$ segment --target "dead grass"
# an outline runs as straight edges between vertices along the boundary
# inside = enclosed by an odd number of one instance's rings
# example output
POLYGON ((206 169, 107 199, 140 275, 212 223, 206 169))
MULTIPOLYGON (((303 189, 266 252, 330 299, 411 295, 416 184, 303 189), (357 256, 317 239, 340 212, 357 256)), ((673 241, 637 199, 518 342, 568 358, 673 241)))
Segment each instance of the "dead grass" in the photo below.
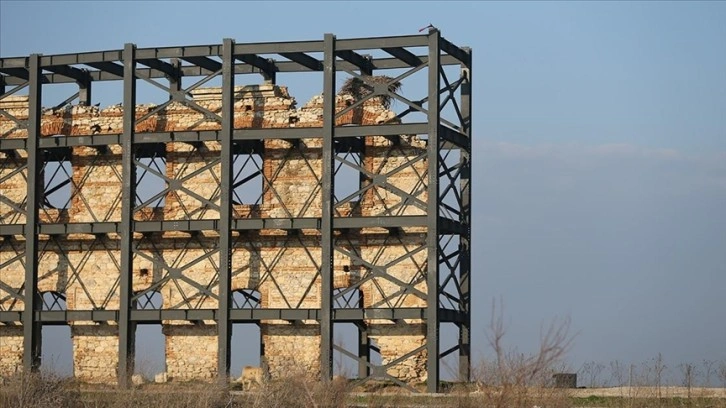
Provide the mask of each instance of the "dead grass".
POLYGON ((59 407, 72 406, 78 398, 79 393, 76 385, 71 381, 51 374, 41 373, 26 374, 20 373, 5 380, 0 391, 0 407, 20 407, 24 408, 59 407))
POLYGON ((446 394, 429 395, 394 392, 387 387, 371 393, 358 393, 351 389, 349 381, 341 380, 324 383, 301 375, 292 375, 286 378, 266 382, 252 392, 230 392, 227 388, 205 383, 185 383, 149 384, 127 390, 78 384, 68 380, 44 374, 24 375, 20 374, 7 380, 0 388, 0 407, 39 408, 53 407, 84 408, 134 408, 139 407, 192 408, 252 407, 256 408, 309 407, 331 408, 346 407, 427 407, 459 408, 478 407, 520 407, 524 408, 541 407, 611 407, 634 408, 659 407, 726 408, 726 388, 692 388, 690 399, 686 387, 661 387, 662 398, 658 398, 654 387, 620 387, 564 390, 550 387, 508 385, 456 384, 448 388, 446 394))

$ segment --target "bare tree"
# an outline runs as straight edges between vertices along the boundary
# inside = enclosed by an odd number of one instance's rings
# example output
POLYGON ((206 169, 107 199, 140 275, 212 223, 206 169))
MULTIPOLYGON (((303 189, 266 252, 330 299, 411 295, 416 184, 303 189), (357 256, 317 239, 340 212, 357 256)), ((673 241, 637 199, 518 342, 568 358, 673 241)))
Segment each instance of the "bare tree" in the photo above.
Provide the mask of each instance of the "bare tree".
POLYGON ((711 379, 712 375, 716 372, 716 361, 704 359, 702 362, 704 379, 705 383, 703 385, 707 387, 711 387, 711 379))
POLYGON ((654 360, 655 383, 656 387, 657 397, 660 399, 662 396, 661 389, 663 372, 665 371, 667 367, 665 364, 661 353, 659 352, 654 360))
POLYGON ((610 362, 610 380, 615 386, 622 387, 624 384, 624 376, 625 368, 618 360, 614 360, 610 362))
POLYGON ((689 400, 691 397, 691 392, 693 384, 696 374, 696 369, 694 365, 690 363, 684 363, 679 365, 679 367, 683 376, 683 384, 687 389, 687 394, 689 400))
POLYGON ((594 388, 601 385, 600 380, 600 376, 602 372, 606 367, 602 363, 591 361, 583 364, 583 365, 580 371, 581 375, 589 381, 587 383, 589 388, 594 388))
POLYGON ((554 320, 548 325, 542 327, 540 334, 540 341, 538 350, 531 354, 519 352, 516 347, 507 347, 504 340, 506 332, 503 315, 503 307, 500 299, 498 309, 496 302, 492 301, 491 317, 487 334, 488 344, 493 352, 494 362, 483 362, 481 368, 475 371, 481 376, 476 379, 478 389, 483 390, 492 404, 497 407, 525 406, 529 398, 528 387, 543 389, 545 385, 549 385, 556 365, 564 356, 570 348, 575 337, 570 334, 570 318, 560 321, 554 320))

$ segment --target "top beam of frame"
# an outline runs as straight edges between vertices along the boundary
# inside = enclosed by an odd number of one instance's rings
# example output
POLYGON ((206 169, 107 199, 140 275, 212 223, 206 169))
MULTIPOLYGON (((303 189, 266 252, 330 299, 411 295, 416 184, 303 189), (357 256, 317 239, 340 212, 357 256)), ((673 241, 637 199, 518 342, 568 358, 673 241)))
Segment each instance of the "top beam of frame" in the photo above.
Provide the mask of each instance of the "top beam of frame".
MULTIPOLYGON (((336 50, 346 61, 345 65, 336 64, 336 70, 355 69, 368 64, 375 70, 385 69, 404 68, 419 60, 423 63, 427 61, 426 54, 417 55, 406 48, 415 47, 428 47, 427 35, 413 35, 411 36, 396 36, 341 39, 337 40, 339 46, 336 50), (355 52, 361 50, 395 50, 397 58, 379 58, 363 59, 355 52), (402 55, 408 56, 402 59, 402 55)), ((235 44, 234 58, 249 55, 276 54, 283 57, 288 54, 309 56, 304 65, 298 62, 264 58, 267 67, 275 66, 277 72, 306 72, 323 65, 322 56, 314 57, 308 54, 313 53, 323 54, 324 41, 301 41, 235 44)), ((79 65, 116 68, 107 64, 123 63, 123 50, 115 49, 101 51, 48 55, 40 57, 40 65, 43 69, 50 67, 68 67, 79 65)), ((222 57, 222 44, 166 47, 137 48, 137 58, 141 61, 158 61, 175 58, 197 61, 205 57, 222 57)), ((8 73, 7 84, 11 85, 25 79, 23 74, 29 66, 29 56, 0 58, 0 72, 8 73), (20 74, 18 78, 14 74, 20 74)), ((441 50, 445 53, 440 60, 440 65, 470 65, 469 53, 441 37, 441 50)), ((92 71, 88 73, 92 81, 107 80, 120 80, 119 72, 106 72, 112 70, 99 68, 99 71, 92 71)), ((158 78, 168 75, 168 70, 151 67, 147 70, 141 70, 136 74, 141 78, 158 78)), ((204 67, 193 66, 181 68, 180 76, 192 76, 207 75, 204 67)), ((43 83, 66 83, 74 80, 59 74, 44 74, 43 83)), ((235 68, 235 74, 258 73, 261 67, 245 64, 237 64, 235 68)))
MULTIPOLYGON (((302 53, 281 53, 280 55, 292 61, 278 60, 273 61, 277 73, 292 73, 318 71, 322 71, 322 62, 317 59, 302 53), (292 59, 287 55, 293 55, 292 59), (294 59, 299 56, 298 60, 294 59)), ((372 58, 370 62, 371 68, 377 70, 411 68, 410 62, 395 58, 372 58)), ((179 68, 181 77, 205 76, 215 72, 195 65, 187 65, 179 68)), ((152 79, 165 78, 168 74, 161 70, 153 68, 137 68, 137 78, 152 79)), ((120 76, 101 70, 91 70, 87 73, 92 81, 116 81, 121 80, 120 76)), ((22 71, 27 71, 23 68, 15 68, 15 70, 9 68, 12 73, 21 74, 18 76, 9 74, 3 77, 5 85, 21 85, 27 82, 22 71)), ((43 75, 43 83, 51 83, 55 84, 76 82, 75 80, 59 74, 47 73, 43 75)), ((237 63, 235 67, 235 74, 247 74, 260 73, 260 68, 244 63, 237 63)), ((336 61, 336 71, 347 70, 356 70, 360 67, 347 61, 336 61)), ((450 55, 442 55, 440 61, 441 66, 460 65, 460 61, 450 55)), ((424 65, 428 60, 428 56, 415 55, 424 65)), ((4 72, 1 68, 0 72, 4 72)))

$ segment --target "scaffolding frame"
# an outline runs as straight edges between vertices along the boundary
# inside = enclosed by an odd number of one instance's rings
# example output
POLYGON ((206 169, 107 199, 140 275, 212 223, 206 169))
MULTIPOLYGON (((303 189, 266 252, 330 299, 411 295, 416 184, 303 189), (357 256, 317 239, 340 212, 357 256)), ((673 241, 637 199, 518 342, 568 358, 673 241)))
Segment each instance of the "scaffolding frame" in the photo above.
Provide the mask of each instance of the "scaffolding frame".
MULTIPOLYGON (((427 391, 440 391, 440 359, 458 351, 460 381, 470 380, 471 276, 471 84, 472 54, 469 48, 459 47, 443 38, 436 28, 424 35, 339 39, 327 33, 322 40, 247 44, 224 38, 222 44, 153 48, 138 48, 132 43, 119 50, 11 58, 0 58, 0 100, 28 87, 29 115, 25 122, 0 109, 0 114, 27 130, 27 138, 0 138, 0 152, 27 151, 27 195, 24 208, 18 205, 17 211, 26 215, 26 224, 0 224, 0 234, 10 243, 13 235, 25 235, 25 244, 9 262, 25 262, 25 284, 15 289, 0 281, 0 288, 24 301, 24 310, 0 310, 0 322, 23 325, 24 345, 23 366, 27 371, 38 369, 42 324, 66 324, 72 321, 117 322, 119 329, 119 386, 130 386, 131 358, 135 324, 175 320, 215 320, 218 328, 218 374, 226 383, 230 368, 231 323, 271 319, 294 320, 311 319, 321 323, 321 378, 331 379, 334 349, 358 361, 360 382, 378 375, 410 388, 370 362, 365 319, 421 319, 426 325, 427 391), (338 300, 333 289, 334 252, 346 250, 336 242, 336 232, 379 226, 392 230, 405 227, 427 227, 426 308, 390 308, 334 307, 338 300), (313 309, 233 308, 231 292, 233 231, 256 231, 270 228, 287 230, 318 229, 321 238, 322 258, 319 263, 322 286, 320 308, 313 309), (363 136, 395 137, 406 134, 428 134, 426 149, 428 197, 425 216, 338 217, 334 192, 336 163, 356 168, 355 164, 335 153, 358 145, 363 136), (304 138, 322 138, 322 217, 234 218, 232 204, 235 185, 232 162, 234 152, 268 139, 298 140, 304 138), (123 81, 123 107, 137 106, 137 81, 149 82, 169 93, 170 101, 179 101, 219 120, 220 130, 135 133, 136 124, 146 118, 135 118, 135 109, 123 109, 123 133, 73 136, 41 137, 41 93, 46 84, 75 83, 79 90, 61 104, 91 105, 92 84, 102 81, 123 81), (133 232, 185 231, 193 233, 206 230, 219 231, 218 243, 205 256, 218 258, 218 309, 188 308, 145 310, 132 307, 140 295, 132 292, 132 269, 137 251, 133 232), (144 149, 153 149, 155 144, 174 142, 198 143, 217 140, 221 145, 221 168, 219 218, 155 221, 134 221, 137 171, 144 149), (76 233, 95 234, 99 238, 115 232, 120 235, 120 309, 107 311, 103 306, 90 310, 44 310, 42 297, 37 290, 41 247, 38 234, 60 237, 76 233), (43 190, 42 170, 51 154, 62 155, 74 146, 103 147, 116 144, 122 146, 121 222, 104 220, 86 223, 40 222, 41 201, 49 192, 43 190), (266 82, 275 83, 277 73, 323 72, 323 128, 248 129, 234 127, 234 88, 237 74, 260 74, 266 82), (408 105, 407 112, 424 113, 427 119, 423 122, 336 127, 336 119, 367 99, 336 113, 335 96, 336 72, 344 72, 365 82, 370 75, 392 69, 409 69, 395 80, 427 68, 427 97, 413 102, 379 84, 369 84, 373 95, 384 95, 408 105), (190 90, 216 76, 222 77, 222 113, 218 115, 197 105, 186 96, 190 90), (358 350, 351 352, 333 344, 333 325, 337 322, 354 323, 359 331, 358 350), (440 350, 440 323, 453 323, 459 328, 458 345, 440 350), (443 70, 447 66, 460 66, 460 77, 451 82, 443 70), (445 105, 453 104, 457 123, 441 118, 445 105), (180 84, 185 77, 205 78, 185 90, 180 84), (447 164, 447 153, 456 150, 460 158, 455 165, 447 164), (363 53, 370 50, 383 51, 391 57, 374 57, 363 53), (453 193, 455 204, 442 198, 453 193)), ((385 267, 368 265, 379 276, 385 278, 385 267)), ((413 283, 397 282, 405 292, 415 290, 413 283)))

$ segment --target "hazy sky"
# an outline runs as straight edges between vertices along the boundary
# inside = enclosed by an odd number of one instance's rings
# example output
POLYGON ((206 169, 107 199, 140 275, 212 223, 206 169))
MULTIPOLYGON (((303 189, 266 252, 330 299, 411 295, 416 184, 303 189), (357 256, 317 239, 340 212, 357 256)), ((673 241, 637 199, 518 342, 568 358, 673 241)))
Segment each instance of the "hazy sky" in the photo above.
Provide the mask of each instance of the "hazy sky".
MULTIPOLYGON (((557 317, 569 316, 577 336, 568 360, 576 370, 586 361, 642 362, 661 352, 669 366, 706 359, 726 361, 726 54, 726 2, 556 2, 266 2, 16 2, 3 0, 0 4, 0 57, 116 49, 131 41, 141 47, 220 43, 227 36, 243 42, 321 39, 327 31, 341 38, 413 34, 431 22, 454 44, 472 46, 474 55, 474 279, 474 349, 476 354, 486 353, 484 333, 492 298, 502 297, 509 326, 510 343, 528 351, 536 344, 541 324, 557 317)), ((320 91, 319 84, 299 88, 298 101, 320 91)))

